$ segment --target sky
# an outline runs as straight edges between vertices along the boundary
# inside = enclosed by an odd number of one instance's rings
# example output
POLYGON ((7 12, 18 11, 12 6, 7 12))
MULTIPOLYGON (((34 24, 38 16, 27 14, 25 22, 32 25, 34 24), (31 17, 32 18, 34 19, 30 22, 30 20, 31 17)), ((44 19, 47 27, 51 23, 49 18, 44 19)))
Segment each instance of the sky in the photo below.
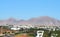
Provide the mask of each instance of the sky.
POLYGON ((55 18, 60 20, 60 0, 0 0, 0 20, 3 19, 7 19, 12 17, 18 19, 29 19, 34 17, 47 16, 55 18))

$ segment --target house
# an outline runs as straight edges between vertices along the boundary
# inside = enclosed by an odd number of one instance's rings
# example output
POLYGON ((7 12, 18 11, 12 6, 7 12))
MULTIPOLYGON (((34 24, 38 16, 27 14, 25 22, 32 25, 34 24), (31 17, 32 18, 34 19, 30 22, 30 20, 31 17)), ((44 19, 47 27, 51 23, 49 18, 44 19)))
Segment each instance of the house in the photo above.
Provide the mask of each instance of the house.
POLYGON ((37 32, 37 36, 35 37, 43 37, 44 31, 40 30, 38 31, 37 32))

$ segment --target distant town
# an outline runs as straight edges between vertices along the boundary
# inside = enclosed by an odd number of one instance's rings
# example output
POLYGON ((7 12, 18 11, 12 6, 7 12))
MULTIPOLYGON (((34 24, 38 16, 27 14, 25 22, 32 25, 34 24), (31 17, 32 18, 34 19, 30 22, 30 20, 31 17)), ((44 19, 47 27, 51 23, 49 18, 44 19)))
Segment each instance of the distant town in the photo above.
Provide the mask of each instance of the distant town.
POLYGON ((0 26, 0 37, 21 37, 19 36, 24 37, 60 37, 60 27, 54 26, 44 27, 46 26, 35 27, 31 26, 33 27, 25 26, 20 26, 16 27, 9 25, 11 26, 0 26))

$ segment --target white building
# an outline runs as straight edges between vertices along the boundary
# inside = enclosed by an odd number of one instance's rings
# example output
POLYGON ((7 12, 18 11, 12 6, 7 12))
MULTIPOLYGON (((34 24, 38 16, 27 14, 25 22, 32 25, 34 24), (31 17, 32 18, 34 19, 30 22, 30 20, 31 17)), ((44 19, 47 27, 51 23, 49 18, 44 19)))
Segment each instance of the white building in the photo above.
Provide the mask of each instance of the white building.
POLYGON ((12 27, 11 26, 11 30, 20 30, 21 28, 25 29, 26 28, 30 29, 28 28, 33 28, 35 26, 23 25, 16 25, 12 27))
POLYGON ((20 30, 20 28, 14 27, 12 27, 11 30, 20 30))
POLYGON ((43 37, 44 31, 40 30, 41 31, 37 31, 37 36, 35 37, 43 37))

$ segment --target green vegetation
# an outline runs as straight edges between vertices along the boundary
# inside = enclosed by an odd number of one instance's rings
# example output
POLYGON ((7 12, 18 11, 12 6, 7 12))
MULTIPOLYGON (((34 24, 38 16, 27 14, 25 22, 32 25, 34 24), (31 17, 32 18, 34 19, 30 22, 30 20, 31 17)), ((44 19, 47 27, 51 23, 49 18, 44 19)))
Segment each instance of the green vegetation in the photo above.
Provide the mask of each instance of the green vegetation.
POLYGON ((0 37, 4 37, 2 36, 0 36, 0 37))
POLYGON ((58 35, 55 37, 60 37, 60 31, 52 31, 48 32, 50 31, 45 31, 44 33, 44 37, 51 37, 51 35, 56 34, 58 35))

